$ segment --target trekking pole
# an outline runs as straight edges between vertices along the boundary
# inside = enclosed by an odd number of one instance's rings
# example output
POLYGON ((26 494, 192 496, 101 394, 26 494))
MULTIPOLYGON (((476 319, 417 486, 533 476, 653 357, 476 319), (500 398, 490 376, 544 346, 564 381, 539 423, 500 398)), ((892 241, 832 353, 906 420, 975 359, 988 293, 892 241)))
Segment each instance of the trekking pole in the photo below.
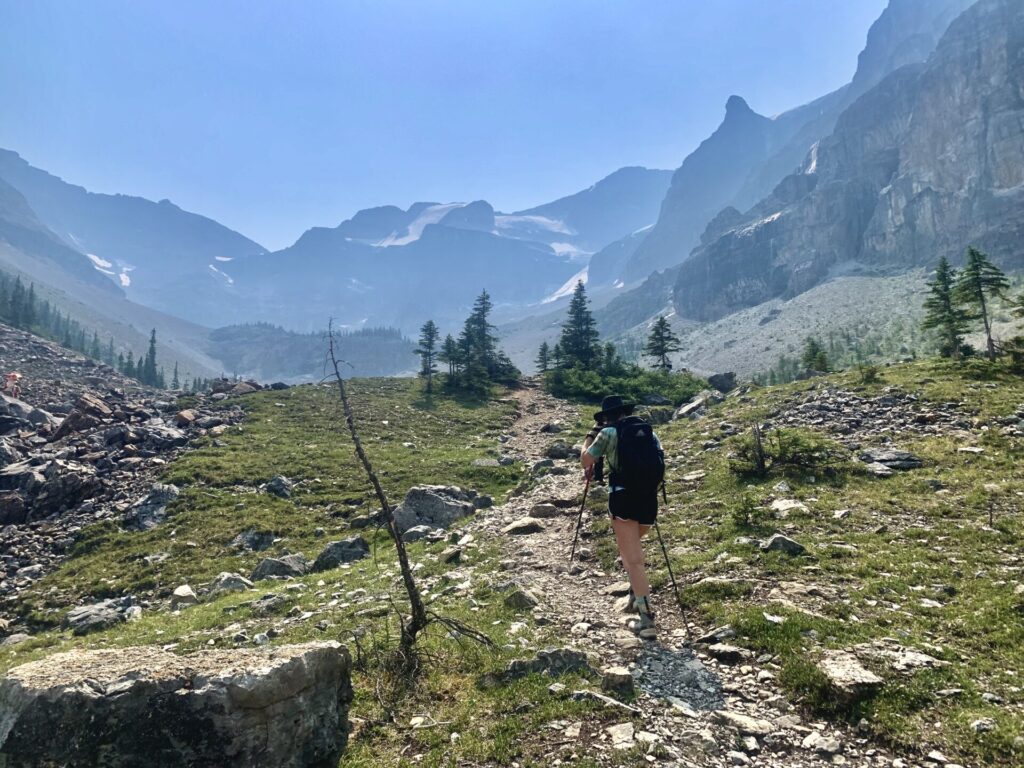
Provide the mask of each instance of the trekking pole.
MULTIPOLYGON (((672 568, 667 550, 656 517, 654 525, 659 543, 664 557, 675 597, 678 605, 683 622, 688 644, 692 644, 692 640, 684 606, 672 568)), ((662 495, 667 507, 667 495, 664 484, 662 484, 662 495)))
POLYGON ((590 483, 590 478, 588 477, 586 481, 576 527, 569 562, 571 564, 574 557, 580 531, 582 525, 583 513, 586 501, 590 483))

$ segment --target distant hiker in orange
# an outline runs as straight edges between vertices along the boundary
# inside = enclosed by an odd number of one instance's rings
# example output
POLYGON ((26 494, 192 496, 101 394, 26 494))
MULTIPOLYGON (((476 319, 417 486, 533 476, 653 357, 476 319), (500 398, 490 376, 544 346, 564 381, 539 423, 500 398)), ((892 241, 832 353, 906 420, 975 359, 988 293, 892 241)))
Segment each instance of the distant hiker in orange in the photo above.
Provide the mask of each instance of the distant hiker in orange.
POLYGON ((2 391, 5 394, 16 399, 20 399, 21 392, 19 384, 21 377, 20 373, 12 372, 4 375, 2 391))

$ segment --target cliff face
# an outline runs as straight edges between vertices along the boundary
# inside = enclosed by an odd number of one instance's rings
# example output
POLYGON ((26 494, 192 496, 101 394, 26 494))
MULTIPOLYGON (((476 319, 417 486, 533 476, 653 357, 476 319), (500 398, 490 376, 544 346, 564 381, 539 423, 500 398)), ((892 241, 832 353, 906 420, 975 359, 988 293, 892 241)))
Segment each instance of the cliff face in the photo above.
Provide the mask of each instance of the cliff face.
POLYGON ((725 120, 716 133, 689 156, 674 175, 655 227, 629 260, 620 275, 628 281, 641 279, 655 270, 683 262, 697 244, 704 227, 726 205, 745 210, 770 193, 780 180, 799 166, 813 144, 832 133, 841 113, 893 71, 909 64, 925 62, 951 21, 975 0, 892 0, 871 28, 852 83, 836 91, 771 119, 752 113, 741 98, 731 97, 725 120))
POLYGON ((785 178, 775 190, 724 233, 706 240, 680 268, 674 287, 674 303, 681 316, 708 321, 772 298, 794 296, 836 274, 867 269, 891 271, 930 264, 943 254, 955 260, 968 244, 980 245, 1009 267, 1024 266, 1024 258, 1015 249, 1024 227, 1024 5, 1018 0, 982 0, 952 24, 927 65, 903 67, 866 92, 841 115, 832 134, 813 147, 800 171, 785 178))

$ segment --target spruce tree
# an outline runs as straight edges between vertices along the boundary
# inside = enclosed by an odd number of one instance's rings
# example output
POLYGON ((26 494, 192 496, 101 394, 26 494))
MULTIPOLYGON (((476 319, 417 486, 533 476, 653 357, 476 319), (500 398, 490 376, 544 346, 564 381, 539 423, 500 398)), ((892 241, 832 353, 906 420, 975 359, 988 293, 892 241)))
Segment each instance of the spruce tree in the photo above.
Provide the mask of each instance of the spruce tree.
POLYGON ((967 331, 971 315, 960 306, 955 298, 956 272, 950 265, 946 258, 942 257, 937 265, 934 279, 928 283, 929 294, 924 303, 926 313, 922 325, 925 330, 937 330, 941 340, 940 355, 959 360, 962 354, 963 336, 967 331))
POLYGON ((177 361, 175 361, 172 377, 171 385, 171 389, 177 390, 182 386, 179 380, 178 365, 177 361))
POLYGON ((565 364, 569 367, 577 366, 590 367, 600 358, 601 350, 596 323, 590 310, 583 281, 581 279, 577 284, 568 308, 567 319, 563 326, 559 343, 565 364))
POLYGON ((134 378, 136 375, 136 369, 134 359, 133 351, 129 349, 122 373, 125 375, 134 378))
POLYGON ((673 332, 666 317, 660 315, 653 325, 644 350, 645 355, 655 360, 655 367, 665 372, 671 371, 672 365, 669 355, 682 349, 678 338, 673 332))
POLYGON ((552 349, 551 354, 553 364, 555 368, 562 368, 564 361, 564 356, 562 351, 562 347, 560 343, 556 343, 552 349))
POLYGON ((457 342, 450 333, 445 338, 438 356, 438 361, 448 364, 448 372, 449 376, 454 378, 457 372, 459 361, 459 348, 457 342))
POLYGON ((829 372, 830 366, 827 353, 819 340, 813 337, 808 337, 805 341, 804 347, 800 361, 805 369, 820 372, 829 372))
POLYGON ((963 270, 959 273, 954 290, 954 296, 959 303, 968 307, 971 311, 974 319, 981 319, 985 330, 988 359, 993 362, 996 358, 996 348, 992 335, 989 303, 994 297, 1002 296, 1009 287, 1009 283, 1003 272, 990 261, 987 255, 972 246, 968 248, 967 259, 963 270))
POLYGON ((144 383, 151 386, 158 386, 158 375, 156 357, 156 329, 152 329, 147 352, 144 362, 140 358, 140 374, 138 378, 144 383))
POLYGON ((34 287, 34 282, 30 286, 26 296, 23 321, 23 327, 26 329, 31 329, 35 327, 37 322, 37 316, 36 299, 34 287))
POLYGON ((428 320, 420 329, 419 347, 415 351, 421 358, 420 376, 426 378, 426 393, 432 393, 432 377, 437 371, 435 361, 437 353, 436 349, 439 330, 433 320, 428 320))
POLYGON ((104 362, 108 365, 113 366, 115 362, 115 353, 113 336, 111 336, 109 340, 105 355, 104 356, 104 362))
POLYGON ((540 374, 544 374, 548 372, 550 365, 550 348, 546 340, 540 346, 535 363, 540 374))
POLYGON ((98 334, 95 330, 93 336, 89 350, 89 356, 95 360, 100 360, 102 356, 102 351, 98 334))

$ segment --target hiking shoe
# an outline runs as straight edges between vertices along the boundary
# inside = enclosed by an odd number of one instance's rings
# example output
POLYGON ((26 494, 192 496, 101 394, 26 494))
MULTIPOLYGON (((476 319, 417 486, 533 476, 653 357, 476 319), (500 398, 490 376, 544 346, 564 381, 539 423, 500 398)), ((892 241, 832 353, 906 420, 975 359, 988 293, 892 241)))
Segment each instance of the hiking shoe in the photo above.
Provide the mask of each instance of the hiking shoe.
POLYGON ((635 598, 635 602, 638 614, 638 621, 636 622, 634 630, 641 639, 654 639, 657 633, 655 621, 655 614, 650 605, 650 600, 648 596, 647 598, 635 598))
POLYGON ((626 612, 632 612, 636 610, 636 600, 635 595, 631 587, 627 594, 626 612))

